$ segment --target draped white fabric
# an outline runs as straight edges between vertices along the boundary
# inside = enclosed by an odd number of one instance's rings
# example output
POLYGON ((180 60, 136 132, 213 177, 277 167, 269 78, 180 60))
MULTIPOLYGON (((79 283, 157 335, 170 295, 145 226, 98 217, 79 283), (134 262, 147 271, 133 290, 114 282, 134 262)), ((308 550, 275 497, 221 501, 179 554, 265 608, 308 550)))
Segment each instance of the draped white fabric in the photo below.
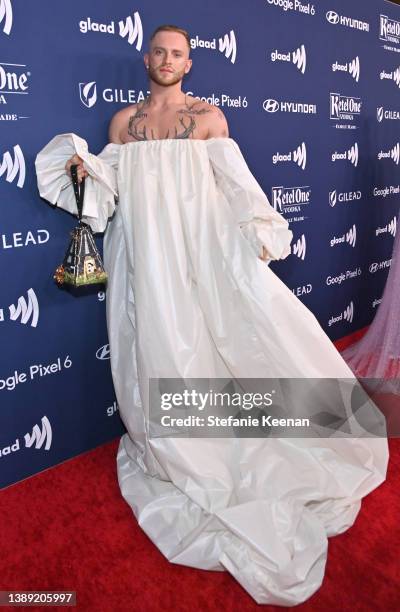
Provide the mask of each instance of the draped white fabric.
POLYGON ((322 583, 327 555, 327 537, 343 532, 354 523, 362 499, 385 479, 388 455, 386 438, 221 439, 148 438, 149 378, 250 378, 254 377, 355 378, 317 322, 316 318, 257 256, 264 244, 272 260, 288 256, 292 235, 285 220, 272 207, 249 170, 236 143, 231 139, 149 141, 122 145, 108 144, 98 157, 89 153, 85 141, 68 133, 52 140, 39 155, 36 162, 40 194, 70 212, 76 212, 72 189, 63 165, 75 151, 84 159, 88 173, 83 219, 97 232, 107 228, 104 239, 104 258, 109 277, 107 293, 107 315, 112 371, 120 413, 128 432, 121 439, 117 460, 120 489, 142 528, 171 562, 212 570, 228 570, 257 602, 290 606, 305 601, 322 583))

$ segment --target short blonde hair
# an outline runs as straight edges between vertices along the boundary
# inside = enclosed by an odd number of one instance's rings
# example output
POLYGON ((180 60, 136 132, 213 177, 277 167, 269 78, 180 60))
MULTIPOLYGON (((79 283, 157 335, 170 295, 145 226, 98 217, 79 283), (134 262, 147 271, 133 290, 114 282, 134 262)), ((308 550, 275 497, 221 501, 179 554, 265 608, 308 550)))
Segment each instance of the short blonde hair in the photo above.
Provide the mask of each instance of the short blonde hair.
POLYGON ((157 27, 150 37, 150 41, 152 41, 157 33, 162 31, 166 31, 175 32, 182 34, 185 38, 189 48, 189 52, 191 50, 190 37, 187 31, 174 25, 162 25, 158 27, 157 27))

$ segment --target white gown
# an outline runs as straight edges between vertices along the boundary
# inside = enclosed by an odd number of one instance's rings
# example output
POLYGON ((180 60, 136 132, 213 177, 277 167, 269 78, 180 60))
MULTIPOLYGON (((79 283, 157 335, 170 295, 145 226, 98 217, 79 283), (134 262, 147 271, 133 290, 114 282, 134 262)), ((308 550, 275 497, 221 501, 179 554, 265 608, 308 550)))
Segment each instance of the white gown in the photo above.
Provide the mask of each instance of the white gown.
POLYGON ((285 219, 274 210, 248 168, 233 139, 187 140, 159 140, 106 146, 99 156, 90 155, 86 142, 72 133, 55 137, 39 154, 36 161, 39 190, 42 197, 76 215, 76 206, 71 183, 63 167, 75 151, 83 158, 89 174, 86 184, 84 219, 95 231, 104 231, 104 258, 109 277, 107 293, 107 318, 113 379, 120 412, 128 433, 121 438, 117 459, 120 489, 144 531, 171 562, 209 570, 228 570, 258 603, 293 606, 307 599, 322 585, 329 537, 347 530, 354 522, 363 498, 385 480, 388 457, 386 438, 224 438, 210 439, 150 438, 148 434, 149 377, 192 378, 268 377, 355 378, 311 313, 258 256, 263 244, 273 260, 288 256, 292 235, 285 219))

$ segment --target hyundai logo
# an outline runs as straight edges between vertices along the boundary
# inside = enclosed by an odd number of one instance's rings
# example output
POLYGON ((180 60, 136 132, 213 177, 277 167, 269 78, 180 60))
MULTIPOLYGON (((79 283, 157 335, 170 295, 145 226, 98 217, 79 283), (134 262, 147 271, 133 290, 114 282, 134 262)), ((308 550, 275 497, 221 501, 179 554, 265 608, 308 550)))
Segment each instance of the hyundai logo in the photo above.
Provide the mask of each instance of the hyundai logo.
POLYGON ((270 112, 277 112, 279 108, 279 102, 273 99, 268 99, 263 102, 263 107, 265 111, 270 112))
POLYGON ((337 24, 339 21, 339 15, 334 11, 327 11, 326 16, 327 21, 332 24, 337 24))
POLYGON ((110 359, 110 349, 109 344, 106 344, 98 349, 96 353, 96 358, 100 360, 105 360, 110 359))

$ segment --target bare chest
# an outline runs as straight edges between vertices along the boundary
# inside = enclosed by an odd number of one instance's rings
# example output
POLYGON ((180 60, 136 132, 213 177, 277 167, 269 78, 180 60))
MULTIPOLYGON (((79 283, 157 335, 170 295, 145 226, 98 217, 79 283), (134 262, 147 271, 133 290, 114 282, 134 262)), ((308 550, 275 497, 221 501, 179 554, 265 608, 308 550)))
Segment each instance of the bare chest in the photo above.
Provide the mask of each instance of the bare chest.
POLYGON ((184 107, 176 110, 155 113, 147 109, 134 109, 128 117, 123 128, 121 135, 122 142, 171 139, 206 139, 208 130, 206 121, 206 117, 200 114, 188 111, 184 107))

